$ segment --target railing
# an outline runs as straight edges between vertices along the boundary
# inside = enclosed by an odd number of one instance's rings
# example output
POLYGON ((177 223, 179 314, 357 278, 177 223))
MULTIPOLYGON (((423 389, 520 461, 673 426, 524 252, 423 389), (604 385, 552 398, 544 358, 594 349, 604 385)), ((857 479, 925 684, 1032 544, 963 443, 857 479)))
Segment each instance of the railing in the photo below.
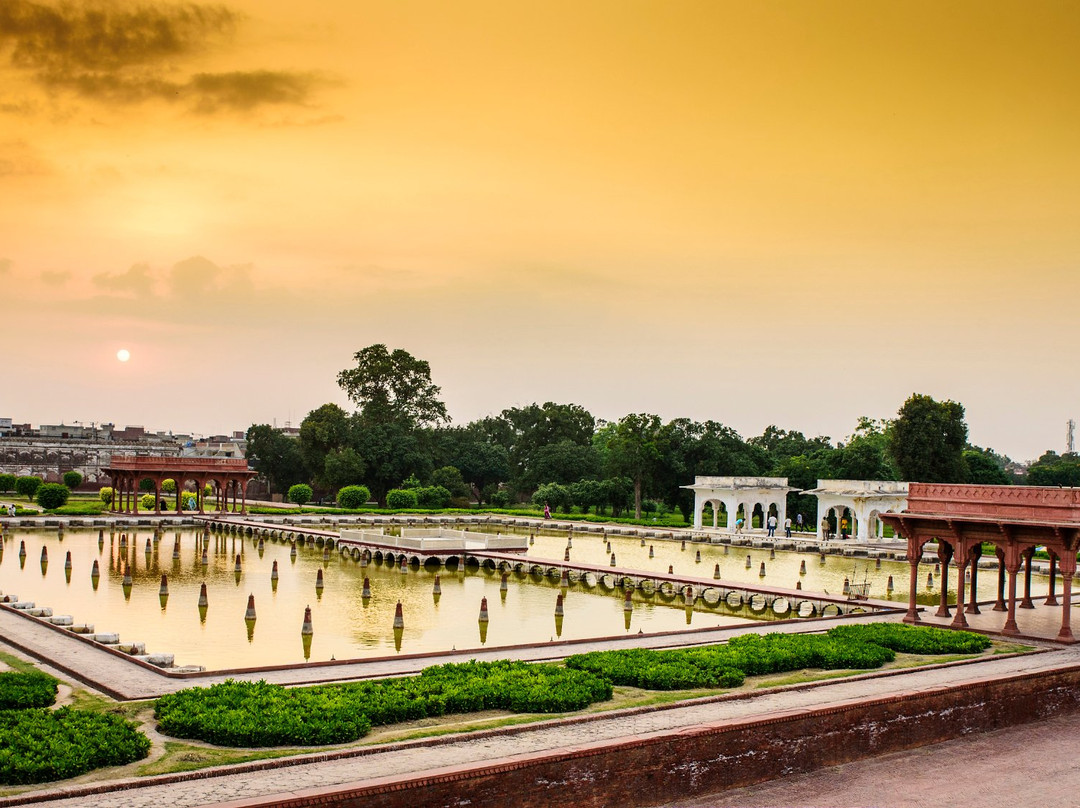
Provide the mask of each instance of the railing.
POLYGON ((195 468, 210 468, 243 471, 249 470, 247 460, 242 458, 213 458, 113 455, 109 467, 121 470, 161 469, 168 467, 180 469, 195 468))

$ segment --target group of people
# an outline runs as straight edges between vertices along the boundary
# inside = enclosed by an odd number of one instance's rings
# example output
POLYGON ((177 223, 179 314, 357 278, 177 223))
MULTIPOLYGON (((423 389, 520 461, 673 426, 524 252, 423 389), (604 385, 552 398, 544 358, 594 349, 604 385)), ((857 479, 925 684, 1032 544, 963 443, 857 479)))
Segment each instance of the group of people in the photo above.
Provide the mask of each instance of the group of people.
MULTIPOLYGON (((823 517, 820 524, 822 538, 828 540, 836 537, 836 531, 829 519, 827 517, 823 517)), ((850 534, 850 528, 848 520, 845 516, 839 523, 839 529, 840 535, 843 540, 847 540, 850 534)))
POLYGON ((5 506, 0 506, 3 510, 5 516, 14 517, 16 514, 16 507, 14 503, 11 503, 5 506))
MULTIPOLYGON (((767 517, 766 524, 768 537, 775 537, 776 530, 779 524, 778 518, 776 514, 771 514, 767 517)), ((783 524, 786 539, 792 537, 793 523, 791 517, 786 517, 783 524)), ((745 520, 741 516, 736 519, 734 527, 734 533, 741 534, 745 525, 745 520)), ((794 525, 794 529, 800 531, 804 530, 804 523, 803 516, 800 512, 796 517, 794 525)))

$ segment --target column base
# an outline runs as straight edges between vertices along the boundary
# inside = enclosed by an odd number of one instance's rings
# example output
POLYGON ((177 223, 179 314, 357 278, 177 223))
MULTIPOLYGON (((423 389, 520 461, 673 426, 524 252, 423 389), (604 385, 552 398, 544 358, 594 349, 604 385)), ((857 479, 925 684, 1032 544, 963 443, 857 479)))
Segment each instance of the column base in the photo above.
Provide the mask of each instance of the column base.
POLYGON ((1007 612, 1007 605, 1003 602, 998 602, 993 606, 992 611, 999 612, 1007 612))
POLYGON ((965 628, 969 626, 964 615, 963 609, 958 609, 956 614, 950 626, 961 628, 965 628))
POLYGON ((1070 629, 1062 628, 1056 638, 1056 641, 1060 643, 1071 644, 1076 643, 1076 640, 1070 629))
POLYGON ((1018 636, 1020 633, 1017 625, 1015 621, 1007 621, 1001 632, 1003 635, 1010 636, 1018 636))
POLYGON ((973 602, 967 606, 966 611, 967 614, 981 614, 978 604, 973 602))
POLYGON ((935 617, 951 617, 952 614, 948 606, 939 606, 937 611, 935 613, 935 617))
POLYGON ((1049 606, 1055 606, 1060 605, 1059 602, 1055 596, 1048 596, 1042 605, 1049 606))

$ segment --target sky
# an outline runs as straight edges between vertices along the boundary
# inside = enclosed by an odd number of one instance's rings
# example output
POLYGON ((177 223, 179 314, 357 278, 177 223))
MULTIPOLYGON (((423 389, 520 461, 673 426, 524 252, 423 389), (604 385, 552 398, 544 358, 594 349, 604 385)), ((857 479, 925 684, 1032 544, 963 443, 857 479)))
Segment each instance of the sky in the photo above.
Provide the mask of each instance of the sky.
POLYGON ((259 423, 295 424, 326 401, 348 404, 335 379, 357 350, 378 342, 428 360, 455 424, 535 401, 573 402, 610 421, 632 411, 721 421, 749 438, 770 424, 843 440, 861 417, 890 418, 913 392, 964 404, 972 442, 1024 460, 1064 447, 1066 419, 1080 416, 1076 339, 1080 271, 1080 4, 1073 2, 790 0, 545 0, 425 2, 410 0, 225 0, 224 4, 5 0, 0 7, 0 316, 6 334, 0 416, 31 423, 109 422, 217 434, 259 423))

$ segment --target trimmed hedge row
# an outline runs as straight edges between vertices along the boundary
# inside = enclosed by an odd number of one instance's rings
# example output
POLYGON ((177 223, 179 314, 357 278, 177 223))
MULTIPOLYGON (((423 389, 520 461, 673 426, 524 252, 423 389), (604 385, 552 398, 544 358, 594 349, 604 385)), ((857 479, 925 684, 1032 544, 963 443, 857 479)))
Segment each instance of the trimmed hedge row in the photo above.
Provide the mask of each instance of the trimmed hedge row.
POLYGON ((662 651, 639 649, 587 653, 569 657, 566 661, 567 668, 585 671, 607 678, 615 684, 654 690, 672 690, 702 687, 738 687, 746 676, 785 672, 808 668, 831 669, 873 669, 893 660, 896 652, 921 654, 976 653, 990 646, 990 641, 982 635, 927 627, 915 627, 899 624, 881 623, 835 627, 824 635, 749 634, 734 638, 726 644, 693 649, 662 651))
POLYGON ((13 710, 50 707, 55 701, 58 687, 57 679, 36 671, 28 672, 8 672, 0 673, 0 710, 13 710))
POLYGON ((175 737, 197 739, 224 746, 322 745, 349 742, 364 736, 372 727, 433 716, 475 712, 491 709, 546 713, 578 710, 612 696, 611 682, 584 672, 548 665, 506 661, 474 662, 428 667, 418 676, 356 683, 289 689, 267 683, 230 681, 207 688, 192 688, 159 698, 155 711, 161 732, 175 737))
POLYGON ((0 711, 0 783, 11 785, 39 783, 74 777, 100 767, 126 764, 146 757, 150 749, 150 740, 136 729, 134 724, 114 715, 93 713, 64 707, 54 711, 39 709, 0 711))

